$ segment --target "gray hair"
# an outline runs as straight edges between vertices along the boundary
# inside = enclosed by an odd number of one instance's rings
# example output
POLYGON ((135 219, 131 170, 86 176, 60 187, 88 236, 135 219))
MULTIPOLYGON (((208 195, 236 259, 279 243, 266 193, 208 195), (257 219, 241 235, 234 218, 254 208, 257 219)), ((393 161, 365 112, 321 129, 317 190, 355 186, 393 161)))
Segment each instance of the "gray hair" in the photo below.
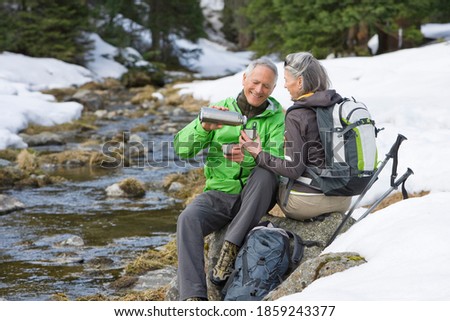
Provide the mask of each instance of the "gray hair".
POLYGON ((327 90, 331 86, 331 82, 325 69, 319 61, 309 52, 298 52, 298 53, 287 54, 283 67, 295 77, 298 78, 302 77, 302 90, 301 94, 312 92, 327 90))
POLYGON ((273 71, 273 72, 275 76, 275 80, 274 85, 276 85, 278 78, 278 70, 276 66, 270 59, 266 58, 263 57, 255 60, 250 63, 247 67, 245 71, 245 75, 248 77, 257 66, 265 66, 273 71))

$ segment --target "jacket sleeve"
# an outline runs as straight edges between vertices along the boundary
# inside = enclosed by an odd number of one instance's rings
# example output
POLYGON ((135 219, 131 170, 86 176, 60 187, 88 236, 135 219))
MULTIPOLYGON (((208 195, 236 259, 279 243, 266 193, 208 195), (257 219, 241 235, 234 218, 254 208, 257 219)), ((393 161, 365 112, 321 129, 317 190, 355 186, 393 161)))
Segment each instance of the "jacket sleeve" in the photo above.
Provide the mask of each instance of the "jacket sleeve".
POLYGON ((193 157, 208 146, 212 139, 213 135, 213 131, 208 131, 204 130, 199 119, 197 118, 190 123, 176 134, 174 138, 174 150, 177 155, 185 159, 193 157))
POLYGON ((273 156, 283 158, 284 153, 283 146, 285 130, 284 114, 280 114, 279 116, 282 120, 274 122, 275 126, 272 127, 270 131, 269 139, 262 147, 263 150, 273 156))
POLYGON ((306 129, 302 129, 299 122, 291 117, 287 117, 285 121, 285 130, 286 128, 284 147, 285 152, 284 159, 276 156, 279 156, 274 153, 271 154, 264 150, 256 157, 256 164, 271 171, 278 175, 295 179, 299 178, 305 170, 305 163, 303 159, 302 149, 306 146, 305 137, 301 134, 306 129))

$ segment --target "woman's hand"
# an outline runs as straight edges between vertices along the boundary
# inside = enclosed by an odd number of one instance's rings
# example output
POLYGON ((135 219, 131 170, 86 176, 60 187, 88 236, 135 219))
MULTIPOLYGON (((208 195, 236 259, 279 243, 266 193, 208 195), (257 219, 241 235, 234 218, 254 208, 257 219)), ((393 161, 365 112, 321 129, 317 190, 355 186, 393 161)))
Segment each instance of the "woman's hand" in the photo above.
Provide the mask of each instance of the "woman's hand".
MULTIPOLYGON (((201 124, 204 130, 209 131, 219 129, 223 127, 223 125, 222 124, 214 123, 202 122, 201 124)), ((219 106, 209 106, 212 108, 225 111, 228 111, 229 109, 225 107, 219 106)))
POLYGON ((239 141, 241 148, 247 150, 255 159, 261 151, 262 151, 260 139, 259 135, 258 134, 255 140, 251 140, 245 132, 245 131, 241 130, 241 135, 239 141))

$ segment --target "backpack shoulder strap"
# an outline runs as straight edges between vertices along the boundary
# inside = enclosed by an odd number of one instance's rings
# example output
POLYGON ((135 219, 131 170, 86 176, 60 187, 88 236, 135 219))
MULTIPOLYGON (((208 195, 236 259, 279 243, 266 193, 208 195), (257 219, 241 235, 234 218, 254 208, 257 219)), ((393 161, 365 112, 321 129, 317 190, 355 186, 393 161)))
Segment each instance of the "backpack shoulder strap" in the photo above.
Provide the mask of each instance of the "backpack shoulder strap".
POLYGON ((297 265, 300 261, 303 256, 304 249, 302 245, 303 244, 302 240, 299 235, 288 230, 286 230, 286 231, 290 238, 294 239, 294 247, 292 252, 291 261, 293 264, 297 265))
POLYGON ((228 290, 234 281, 235 276, 239 271, 235 269, 233 271, 226 282, 226 283, 221 291, 222 296, 224 297, 228 291, 228 290))
POLYGON ((303 256, 304 252, 304 247, 319 246, 321 245, 320 242, 314 241, 304 241, 299 235, 288 230, 285 230, 291 239, 292 238, 294 241, 294 247, 292 252, 291 261, 293 264, 297 265, 301 260, 303 256))

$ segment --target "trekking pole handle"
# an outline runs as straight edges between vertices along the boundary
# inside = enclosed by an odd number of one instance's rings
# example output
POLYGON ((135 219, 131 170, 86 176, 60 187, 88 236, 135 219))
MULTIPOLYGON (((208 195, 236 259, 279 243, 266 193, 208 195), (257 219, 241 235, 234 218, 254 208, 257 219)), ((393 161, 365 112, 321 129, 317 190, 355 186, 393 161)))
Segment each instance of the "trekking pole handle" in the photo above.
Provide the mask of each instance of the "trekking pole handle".
POLYGON ((407 171, 399 178, 395 181, 394 186, 396 188, 398 188, 410 175, 414 174, 413 170, 409 168, 407 168, 407 171))
POLYGON ((409 168, 408 168, 406 172, 399 178, 396 180, 394 185, 390 187, 388 191, 387 191, 373 204, 372 205, 364 214, 360 216, 356 222, 357 223, 361 221, 363 219, 375 209, 392 191, 397 189, 410 175, 415 173, 409 168))
POLYGON ((404 140, 408 140, 407 139, 404 135, 400 134, 398 134, 396 141, 392 146, 390 150, 386 155, 387 156, 390 158, 394 157, 394 155, 396 155, 401 144, 404 140))

